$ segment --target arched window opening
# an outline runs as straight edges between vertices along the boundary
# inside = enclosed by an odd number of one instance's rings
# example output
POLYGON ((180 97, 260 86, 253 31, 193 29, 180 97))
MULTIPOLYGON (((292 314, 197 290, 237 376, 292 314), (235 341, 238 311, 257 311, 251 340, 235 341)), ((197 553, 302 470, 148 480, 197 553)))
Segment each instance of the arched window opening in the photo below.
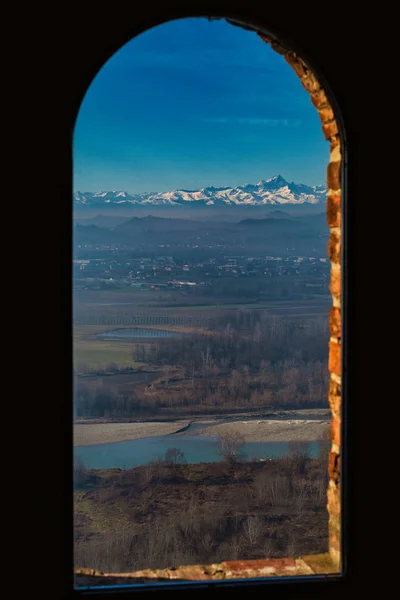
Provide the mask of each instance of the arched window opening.
POLYGON ((74 562, 77 586, 175 579, 198 580, 339 573, 344 569, 341 533, 342 259, 343 132, 329 88, 302 58, 272 35, 235 21, 205 18, 170 21, 143 33, 114 54, 95 78, 82 103, 74 131, 74 222, 73 226, 74 350, 74 562))

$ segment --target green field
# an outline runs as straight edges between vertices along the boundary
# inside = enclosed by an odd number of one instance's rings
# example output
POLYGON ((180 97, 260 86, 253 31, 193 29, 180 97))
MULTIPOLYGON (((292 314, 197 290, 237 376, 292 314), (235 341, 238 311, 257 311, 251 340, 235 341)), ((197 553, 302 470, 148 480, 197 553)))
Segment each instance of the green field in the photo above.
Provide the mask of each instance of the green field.
MULTIPOLYGON (((98 338, 96 334, 116 328, 120 329, 125 328, 131 328, 131 325, 121 325, 75 325, 73 331, 73 356, 75 368, 80 372, 83 368, 93 370, 100 369, 104 369, 112 363, 115 363, 118 368, 137 367, 142 366, 142 363, 135 362, 132 358, 132 350, 135 342, 120 340, 105 340, 98 338)), ((194 333, 201 330, 193 328, 174 326, 157 325, 153 328, 180 331, 183 333, 194 333)), ((135 325, 135 328, 146 328, 152 326, 144 325, 135 325)), ((154 340, 147 340, 147 342, 140 341, 141 344, 146 343, 154 343, 154 340)))
POLYGON ((73 330, 73 352, 74 364, 79 370, 79 366, 84 365, 88 368, 93 369, 103 369, 112 362, 116 363, 118 367, 122 368, 136 365, 131 357, 132 343, 128 343, 123 341, 107 341, 96 339, 95 334, 110 329, 110 326, 86 326, 76 325, 73 330))

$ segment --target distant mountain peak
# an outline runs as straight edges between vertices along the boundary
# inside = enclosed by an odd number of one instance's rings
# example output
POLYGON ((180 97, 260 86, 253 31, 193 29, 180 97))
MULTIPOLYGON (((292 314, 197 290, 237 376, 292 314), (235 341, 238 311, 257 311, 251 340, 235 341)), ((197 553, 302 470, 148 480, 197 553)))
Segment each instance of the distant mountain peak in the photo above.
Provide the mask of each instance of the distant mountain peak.
POLYGON ((304 184, 288 183, 279 173, 272 177, 254 184, 237 185, 232 187, 218 187, 210 186, 197 190, 180 189, 166 192, 131 194, 122 190, 91 192, 74 192, 73 199, 75 205, 96 206, 107 204, 116 205, 130 205, 134 204, 146 206, 157 205, 170 205, 227 206, 242 205, 251 206, 305 204, 321 204, 325 202, 327 193, 327 187, 320 185, 308 186, 304 184))
POLYGON ((277 174, 272 177, 266 180, 263 180, 257 184, 260 185, 267 183, 274 183, 278 185, 287 185, 287 181, 279 174, 277 174))

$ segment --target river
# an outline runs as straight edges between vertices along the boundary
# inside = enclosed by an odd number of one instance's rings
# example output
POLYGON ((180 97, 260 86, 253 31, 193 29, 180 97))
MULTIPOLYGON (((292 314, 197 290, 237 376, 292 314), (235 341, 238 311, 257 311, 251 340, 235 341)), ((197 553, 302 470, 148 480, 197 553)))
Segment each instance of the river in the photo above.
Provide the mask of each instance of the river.
MULTIPOLYGON (((217 451, 216 438, 210 436, 204 437, 193 435, 180 436, 175 434, 151 437, 114 443, 74 447, 75 457, 81 458, 87 468, 98 469, 118 468, 127 469, 146 464, 153 460, 163 459, 168 448, 176 448, 183 452, 187 463, 216 462, 222 460, 217 451)), ((254 458, 265 459, 283 456, 289 452, 289 442, 249 442, 244 444, 243 451, 247 460, 254 458)), ((311 440, 309 447, 311 457, 317 457, 320 450, 320 442, 311 440)))

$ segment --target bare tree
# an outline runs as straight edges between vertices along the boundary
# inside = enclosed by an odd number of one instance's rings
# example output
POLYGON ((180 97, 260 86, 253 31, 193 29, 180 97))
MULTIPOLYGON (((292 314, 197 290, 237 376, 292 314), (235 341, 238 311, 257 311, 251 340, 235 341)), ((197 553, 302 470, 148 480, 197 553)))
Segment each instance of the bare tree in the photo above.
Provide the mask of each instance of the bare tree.
POLYGON ((235 462, 245 457, 241 449, 245 443, 245 439, 242 433, 236 432, 224 432, 219 435, 217 439, 217 451, 218 455, 222 456, 226 461, 231 462, 235 462))
POLYGON ((166 452, 165 453, 165 462, 168 464, 177 464, 185 461, 183 452, 177 448, 168 448, 166 452))
POLYGON ((270 538, 266 538, 263 545, 263 556, 267 559, 271 558, 273 554, 274 545, 273 542, 270 538))
POLYGON ((161 479, 163 465, 165 464, 163 458, 160 456, 155 456, 148 462, 149 468, 149 478, 151 482, 155 483, 159 483, 161 479))
POLYGON ((166 452, 165 453, 165 463, 169 465, 174 468, 175 471, 178 464, 184 464, 187 462, 183 452, 179 449, 177 448, 168 448, 166 452))
POLYGON ((289 451, 288 458, 289 470, 299 474, 304 475, 306 471, 306 466, 310 458, 311 448, 309 442, 303 441, 294 441, 289 443, 289 451))
POLYGON ((243 530, 247 540, 251 547, 255 546, 259 539, 262 533, 263 523, 263 519, 258 515, 248 515, 246 519, 243 524, 243 530))

